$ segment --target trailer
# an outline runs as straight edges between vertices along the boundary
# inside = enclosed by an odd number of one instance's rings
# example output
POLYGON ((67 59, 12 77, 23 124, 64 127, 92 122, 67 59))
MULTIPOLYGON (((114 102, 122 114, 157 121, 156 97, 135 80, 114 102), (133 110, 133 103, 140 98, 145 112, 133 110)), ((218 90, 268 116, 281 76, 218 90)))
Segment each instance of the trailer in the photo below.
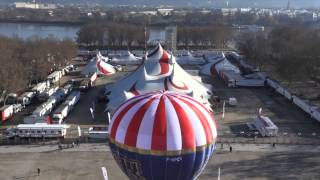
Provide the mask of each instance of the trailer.
POLYGON ((276 90, 278 88, 279 84, 279 83, 275 81, 268 78, 266 81, 266 84, 272 88, 272 89, 276 90))
POLYGON ((66 95, 68 95, 73 89, 73 85, 71 84, 67 84, 65 85, 64 85, 62 89, 63 89, 66 95))
POLYGON ((37 93, 30 91, 32 92, 25 92, 17 98, 17 103, 19 103, 23 105, 24 106, 31 104, 32 101, 36 94, 37 93))
POLYGON ((70 92, 72 93, 67 97, 65 102, 70 106, 73 106, 78 103, 78 102, 80 98, 80 91, 72 91, 74 92, 70 92))
POLYGON ((89 138, 98 139, 107 139, 109 135, 108 128, 106 127, 90 127, 88 131, 88 134, 89 138))
POLYGON ((235 81, 235 85, 238 87, 263 87, 264 85, 264 80, 260 79, 248 79, 242 78, 240 79, 235 81))
POLYGON ((319 122, 320 122, 320 109, 316 110, 314 110, 311 115, 311 117, 319 122))
POLYGON ((45 101, 58 90, 58 87, 54 87, 52 88, 47 89, 36 97, 39 99, 37 100, 41 101, 45 101))
POLYGON ((1 115, 1 120, 2 122, 8 120, 13 115, 14 111, 13 105, 4 105, 6 106, 2 106, 0 109, 1 115))
POLYGON ((251 123, 251 127, 252 125, 254 126, 256 130, 258 130, 261 135, 261 136, 265 137, 265 136, 269 137, 273 136, 277 136, 278 131, 278 127, 272 122, 270 118, 266 116, 258 115, 255 120, 251 123))
POLYGON ((26 124, 31 124, 40 123, 44 123, 51 124, 52 122, 50 117, 48 116, 42 116, 32 115, 28 115, 30 116, 26 116, 23 120, 25 125, 26 124))
POLYGON ((81 81, 79 87, 80 91, 87 91, 91 86, 90 80, 89 79, 85 79, 81 81))
POLYGON ((7 95, 6 104, 15 104, 17 101, 17 97, 18 97, 16 93, 10 93, 7 95))
POLYGON ((12 104, 13 108, 13 113, 17 113, 21 111, 22 111, 23 107, 23 105, 21 104, 12 104))
POLYGON ((67 117, 68 113, 71 111, 72 107, 67 104, 69 103, 64 103, 62 104, 53 112, 52 117, 52 123, 55 124, 62 124, 63 120, 67 117))
POLYGON ((37 85, 32 88, 32 91, 36 93, 37 95, 40 94, 45 91, 48 86, 47 82, 43 81, 45 82, 41 82, 37 84, 37 85))
POLYGON ((312 109, 310 105, 300 98, 294 95, 293 97, 292 95, 293 103, 301 109, 308 114, 312 115, 310 114, 312 114, 312 109))
POLYGON ((61 79, 62 75, 62 71, 54 71, 54 72, 50 74, 47 78, 48 81, 52 84, 59 81, 61 79))
POLYGON ((36 109, 32 114, 38 116, 42 116, 47 115, 51 112, 54 107, 55 106, 51 103, 49 102, 45 102, 43 103, 38 107, 36 109))
POLYGON ((9 128, 6 133, 8 138, 16 137, 25 138, 64 138, 67 133, 67 129, 71 126, 65 124, 61 125, 57 125, 42 123, 38 123, 34 124, 20 124, 14 128, 9 128))

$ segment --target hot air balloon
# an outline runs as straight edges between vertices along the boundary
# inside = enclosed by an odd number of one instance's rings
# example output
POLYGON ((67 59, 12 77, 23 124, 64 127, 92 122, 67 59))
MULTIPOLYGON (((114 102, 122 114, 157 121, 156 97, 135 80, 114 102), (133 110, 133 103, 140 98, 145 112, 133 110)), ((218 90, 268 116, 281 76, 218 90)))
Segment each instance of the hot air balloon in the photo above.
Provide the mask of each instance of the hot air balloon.
POLYGON ((158 91, 133 97, 118 107, 113 116, 109 129, 110 136, 109 137, 110 142, 109 145, 114 158, 121 169, 131 180, 192 180, 199 176, 212 155, 215 148, 215 142, 217 135, 215 120, 211 112, 201 103, 189 96, 172 92, 164 91, 158 91))

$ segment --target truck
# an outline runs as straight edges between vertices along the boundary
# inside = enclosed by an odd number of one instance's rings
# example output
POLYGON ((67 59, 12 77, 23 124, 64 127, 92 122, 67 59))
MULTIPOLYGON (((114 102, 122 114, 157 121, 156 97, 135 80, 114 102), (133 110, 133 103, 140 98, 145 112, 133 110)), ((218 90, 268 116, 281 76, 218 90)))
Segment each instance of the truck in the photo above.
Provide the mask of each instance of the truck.
POLYGON ((62 104, 53 112, 52 117, 52 123, 55 124, 62 124, 62 123, 64 119, 65 118, 66 118, 68 114, 71 110, 71 106, 68 105, 68 103, 64 103, 62 104))
POLYGON ((13 105, 5 105, 0 108, 1 116, 1 120, 2 122, 8 120, 13 115, 14 111, 13 105))
POLYGON ((54 72, 49 75, 48 74, 47 80, 52 84, 59 81, 61 79, 62 75, 62 71, 54 71, 54 72))

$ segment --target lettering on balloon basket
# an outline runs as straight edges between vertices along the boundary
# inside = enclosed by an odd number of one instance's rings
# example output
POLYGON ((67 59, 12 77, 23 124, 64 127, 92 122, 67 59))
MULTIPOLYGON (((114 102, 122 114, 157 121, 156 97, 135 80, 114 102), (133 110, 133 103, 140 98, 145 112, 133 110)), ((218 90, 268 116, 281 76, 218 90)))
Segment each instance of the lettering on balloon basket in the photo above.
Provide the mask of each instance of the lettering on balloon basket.
POLYGON ((143 176, 141 165, 141 163, 135 160, 124 157, 118 154, 114 154, 114 157, 117 163, 124 172, 128 175, 130 179, 141 180, 145 180, 145 178, 143 176))
POLYGON ((166 161, 176 162, 178 162, 182 161, 182 157, 168 157, 167 156, 166 161))

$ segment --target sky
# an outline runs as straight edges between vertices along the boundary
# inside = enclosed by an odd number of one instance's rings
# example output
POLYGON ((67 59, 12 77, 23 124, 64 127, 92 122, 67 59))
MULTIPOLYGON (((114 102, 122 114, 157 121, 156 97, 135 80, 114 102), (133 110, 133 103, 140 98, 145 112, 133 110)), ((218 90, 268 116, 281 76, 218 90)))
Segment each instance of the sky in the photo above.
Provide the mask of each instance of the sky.
MULTIPOLYGON (((179 6, 179 7, 183 6, 196 7, 200 6, 211 7, 215 7, 219 8, 222 7, 226 7, 227 3, 231 7, 262 7, 260 8, 267 7, 284 8, 288 5, 288 0, 37 0, 38 2, 49 3, 60 3, 64 4, 73 3, 83 3, 88 4, 97 3, 105 5, 150 5, 154 6, 165 5, 179 6)), ((290 0, 290 7, 295 8, 320 8, 320 0, 290 0)), ((21 1, 27 2, 32 0, 0 0, 2 4, 3 3, 11 3, 21 1)))

